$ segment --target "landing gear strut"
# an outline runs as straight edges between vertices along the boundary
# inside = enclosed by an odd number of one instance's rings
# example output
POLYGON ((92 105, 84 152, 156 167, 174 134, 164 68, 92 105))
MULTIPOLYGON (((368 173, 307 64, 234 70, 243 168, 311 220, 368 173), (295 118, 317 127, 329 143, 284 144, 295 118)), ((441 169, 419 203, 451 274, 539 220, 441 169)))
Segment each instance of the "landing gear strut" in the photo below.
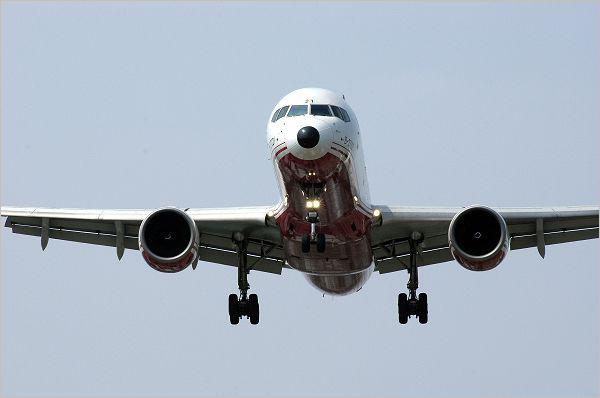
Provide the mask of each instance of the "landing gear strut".
POLYGON ((310 234, 306 234, 302 236, 302 252, 306 253, 310 252, 310 245, 316 242, 317 252, 322 253, 325 251, 326 242, 325 239, 325 235, 322 233, 317 233, 317 224, 319 220, 318 212, 315 210, 311 210, 306 217, 306 221, 310 222, 310 234))
POLYGON ((250 287, 248 280, 248 276, 249 270, 247 266, 247 239, 240 240, 234 240, 238 257, 238 286, 240 291, 240 295, 234 294, 229 294, 229 315, 231 324, 238 324, 241 317, 245 316, 249 318, 251 324, 259 324, 259 309, 258 296, 255 294, 247 294, 250 287))
POLYGON ((408 269, 409 275, 409 280, 407 286, 409 290, 409 294, 404 293, 400 293, 398 297, 398 303, 399 323, 406 324, 410 315, 415 315, 421 324, 427 323, 428 319, 428 314, 427 295, 424 293, 420 293, 417 298, 418 280, 418 268, 416 262, 417 248, 423 240, 423 235, 418 232, 413 232, 408 240, 410 249, 410 264, 408 269))

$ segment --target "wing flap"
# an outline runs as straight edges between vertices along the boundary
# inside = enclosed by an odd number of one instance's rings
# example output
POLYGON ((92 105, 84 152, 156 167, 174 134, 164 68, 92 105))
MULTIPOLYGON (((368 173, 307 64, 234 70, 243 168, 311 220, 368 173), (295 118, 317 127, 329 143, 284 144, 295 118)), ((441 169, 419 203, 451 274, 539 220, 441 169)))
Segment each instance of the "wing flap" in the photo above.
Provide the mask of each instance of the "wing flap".
MULTIPOLYGON (((553 221, 543 220, 543 231, 548 233, 557 232, 562 232, 572 230, 587 229, 597 227, 598 220, 588 219, 583 219, 579 220, 553 221)), ((536 224, 536 220, 532 220, 525 223, 513 224, 508 225, 508 229, 511 236, 517 236, 535 234, 537 229, 536 224)))
POLYGON ((598 210, 594 211, 587 210, 587 206, 577 213, 574 209, 568 208, 568 210, 558 210, 554 212, 545 211, 541 211, 533 213, 521 212, 517 212, 513 210, 507 211, 498 211, 506 221, 511 236, 530 235, 536 233, 537 229, 536 224, 537 220, 543 220, 543 232, 547 233, 574 230, 594 228, 598 228, 599 221, 598 216, 598 210))
POLYGON ((1 215, 4 216, 44 218, 59 219, 90 220, 96 221, 103 220, 140 222, 149 214, 154 210, 150 209, 109 209, 105 210, 99 209, 73 209, 35 208, 26 208, 7 206, 2 206, 1 215))
MULTIPOLYGON (((237 267, 238 260, 236 252, 209 247, 201 245, 199 253, 200 261, 215 263, 237 267)), ((284 260, 278 260, 273 258, 261 257, 249 254, 248 256, 247 263, 250 269, 265 272, 277 274, 281 274, 284 264, 284 260)))
MULTIPOLYGON (((407 269, 410 263, 410 257, 408 253, 394 258, 388 258, 377 261, 375 270, 382 274, 392 272, 403 270, 407 269)), ((453 260, 451 253, 449 248, 443 248, 423 252, 423 253, 417 256, 417 267, 445 262, 453 260)))
MULTIPOLYGON (((72 231, 52 229, 49 229, 49 238, 68 241, 106 246, 116 247, 116 235, 112 235, 95 233, 87 233, 72 231)), ((11 230, 15 233, 32 236, 37 236, 41 237, 43 228, 39 227, 20 225, 13 225, 11 230)), ((137 250, 138 248, 137 238, 133 237, 124 237, 124 246, 125 248, 137 250)))
MULTIPOLYGON (((591 228, 589 229, 577 230, 573 231, 546 233, 544 235, 544 241, 546 245, 550 245, 599 238, 599 233, 598 228, 591 228)), ((511 250, 515 250, 534 247, 537 247, 537 239, 536 235, 526 235, 512 238, 510 244, 511 250)))
MULTIPOLYGON (((116 228, 115 221, 93 220, 81 220, 65 218, 48 218, 49 228, 89 233, 110 234, 116 234, 116 228)), ((29 226, 42 228, 42 220, 47 217, 26 217, 8 216, 5 226, 18 225, 29 226)), ((126 236, 138 237, 139 228, 141 221, 134 222, 130 222, 124 225, 124 232, 126 236)))
MULTIPOLYGON (((409 247, 408 239, 400 239, 384 242, 379 244, 373 248, 373 255, 376 260, 380 260, 397 255, 401 255, 409 253, 410 248, 409 247)), ((448 246, 448 241, 447 234, 441 234, 439 235, 429 236, 425 238, 421 245, 422 250, 426 251, 444 248, 448 246)))
MULTIPOLYGON (((274 258, 281 259, 285 259, 282 246, 268 241, 261 241, 250 237, 247 247, 248 254, 256 256, 268 256, 274 258)), ((201 246, 202 245, 220 250, 235 251, 235 246, 232 241, 231 237, 222 236, 204 233, 200 237, 201 246)))

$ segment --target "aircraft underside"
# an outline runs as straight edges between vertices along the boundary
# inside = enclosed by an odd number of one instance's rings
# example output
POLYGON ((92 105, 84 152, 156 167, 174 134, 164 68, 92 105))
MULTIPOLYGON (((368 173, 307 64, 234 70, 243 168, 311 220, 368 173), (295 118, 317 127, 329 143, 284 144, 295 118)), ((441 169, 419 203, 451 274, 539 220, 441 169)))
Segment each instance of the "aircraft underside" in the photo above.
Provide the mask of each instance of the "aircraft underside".
POLYGON ((345 161, 334 155, 330 153, 316 160, 302 160, 291 154, 284 155, 278 162, 287 196, 287 206, 277 217, 277 223, 282 234, 284 251, 289 265, 293 268, 304 273, 311 284, 323 292, 329 294, 343 295, 357 291, 361 288, 373 271, 371 245, 369 238, 369 229, 371 225, 371 217, 366 209, 362 209, 354 199, 351 176, 347 168, 352 167, 350 158, 345 161), (307 200, 319 201, 319 208, 307 209, 307 200))

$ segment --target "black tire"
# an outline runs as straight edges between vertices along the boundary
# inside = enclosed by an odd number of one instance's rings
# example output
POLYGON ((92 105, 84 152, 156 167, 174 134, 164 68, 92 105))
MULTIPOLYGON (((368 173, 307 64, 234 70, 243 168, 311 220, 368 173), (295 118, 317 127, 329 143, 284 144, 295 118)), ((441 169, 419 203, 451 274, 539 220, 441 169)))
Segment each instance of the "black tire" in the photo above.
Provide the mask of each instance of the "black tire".
POLYGON ((306 234, 302 236, 302 252, 304 253, 308 253, 310 250, 310 236, 306 234))
POLYGON ((258 296, 255 294, 250 294, 248 299, 250 323, 254 325, 259 323, 259 309, 258 296))
POLYGON ((229 311, 230 323, 234 325, 239 323, 239 305, 238 296, 235 294, 230 294, 229 297, 229 311))
POLYGON ((417 302, 418 314, 419 322, 422 324, 426 324, 428 320, 428 311, 427 294, 425 293, 420 293, 418 297, 418 304, 417 302))
POLYGON ((402 324, 406 324, 408 321, 408 300, 407 295, 406 293, 402 293, 398 295, 398 304, 399 322, 402 324))
POLYGON ((326 245, 325 235, 321 233, 320 233, 318 234, 317 235, 317 251, 321 253, 322 253, 325 251, 326 245))

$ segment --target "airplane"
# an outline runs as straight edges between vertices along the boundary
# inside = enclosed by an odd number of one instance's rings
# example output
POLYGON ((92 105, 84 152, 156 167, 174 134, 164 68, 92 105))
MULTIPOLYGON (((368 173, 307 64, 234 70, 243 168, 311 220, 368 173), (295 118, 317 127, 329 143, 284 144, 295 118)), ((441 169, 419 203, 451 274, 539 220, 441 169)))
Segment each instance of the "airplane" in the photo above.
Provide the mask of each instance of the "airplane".
POLYGON ((398 294, 398 321, 404 325, 412 315, 423 325, 428 321, 427 293, 418 293, 418 267, 456 260, 464 268, 474 271, 488 271, 499 265, 511 250, 536 247, 542 258, 548 245, 598 238, 599 206, 515 208, 502 208, 479 205, 447 208, 390 206, 371 204, 359 124, 355 114, 343 95, 322 88, 302 88, 285 95, 273 109, 267 123, 267 144, 281 196, 280 202, 273 206, 201 209, 169 207, 154 209, 116 210, 88 209, 61 209, 1 206, 1 215, 7 217, 5 225, 15 233, 40 237, 42 249, 47 248, 49 238, 114 247, 119 261, 126 249, 139 250, 146 263, 155 270, 166 273, 180 272, 191 266, 195 270, 199 261, 237 266, 239 294, 229 294, 228 307, 231 324, 237 324, 245 316, 253 324, 259 324, 259 303, 257 294, 249 294, 248 276, 251 270, 281 274, 284 267, 301 272, 310 284, 326 295, 344 295, 359 291, 375 271, 381 274, 404 270, 408 272, 407 292, 398 294))

